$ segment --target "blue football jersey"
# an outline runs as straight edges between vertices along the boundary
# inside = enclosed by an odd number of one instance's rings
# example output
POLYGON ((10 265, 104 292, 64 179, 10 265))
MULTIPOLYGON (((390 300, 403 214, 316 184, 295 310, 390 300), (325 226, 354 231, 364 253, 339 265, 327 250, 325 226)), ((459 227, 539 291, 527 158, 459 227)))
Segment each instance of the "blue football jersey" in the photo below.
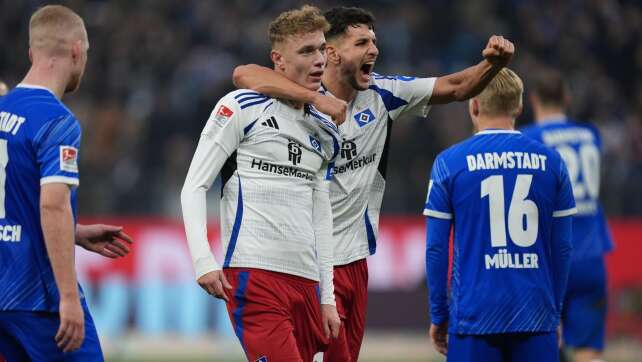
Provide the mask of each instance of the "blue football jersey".
POLYGON ((578 213, 573 216, 573 259, 578 260, 599 256, 613 248, 613 242, 604 213, 599 201, 600 181, 600 170, 602 146, 601 140, 598 130, 593 126, 587 123, 581 123, 570 120, 561 119, 523 128, 522 133, 557 150, 566 164, 573 188, 573 192, 577 205, 578 213))
POLYGON ((48 183, 64 183, 72 186, 71 200, 74 220, 76 216, 76 186, 80 183, 77 164, 81 132, 80 126, 72 113, 47 89, 34 86, 20 85, 0 100, 0 310, 43 311, 58 311, 59 295, 45 245, 41 225, 39 201, 41 185, 48 183))
MULTIPOLYGON (((512 130, 485 130, 468 139, 445 150, 434 161, 424 215, 450 221, 454 224, 454 243, 450 299, 448 304, 450 333, 460 334, 481 334, 554 331, 558 324, 561 306, 560 291, 554 264, 558 247, 552 234, 554 218, 569 216, 576 211, 570 181, 564 164, 557 152, 512 130)), ((569 265, 570 240, 567 241, 565 265, 569 265)), ((565 286, 566 275, 559 277, 565 286)), ((431 289, 429 293, 441 293, 431 289)))

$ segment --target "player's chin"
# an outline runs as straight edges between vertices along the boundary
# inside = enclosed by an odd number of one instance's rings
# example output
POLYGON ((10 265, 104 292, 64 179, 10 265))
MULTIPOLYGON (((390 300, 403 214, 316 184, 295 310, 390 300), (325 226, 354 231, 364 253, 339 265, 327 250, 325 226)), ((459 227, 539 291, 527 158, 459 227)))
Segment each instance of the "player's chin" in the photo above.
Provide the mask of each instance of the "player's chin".
POLYGON ((313 91, 318 91, 321 86, 321 77, 309 77, 304 86, 306 88, 313 91))

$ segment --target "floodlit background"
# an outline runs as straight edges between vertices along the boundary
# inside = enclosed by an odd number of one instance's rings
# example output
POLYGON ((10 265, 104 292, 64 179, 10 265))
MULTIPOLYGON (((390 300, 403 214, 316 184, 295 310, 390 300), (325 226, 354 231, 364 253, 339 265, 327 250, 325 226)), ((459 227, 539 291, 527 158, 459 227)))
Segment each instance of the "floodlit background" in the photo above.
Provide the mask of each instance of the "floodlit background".
MULTIPOLYGON (((137 240, 131 256, 115 262, 79 251, 78 266, 109 361, 242 361, 242 350, 233 335, 223 304, 202 292, 195 283, 179 215, 179 192, 201 129, 216 101, 232 89, 231 76, 234 66, 249 63, 268 65, 267 23, 281 11, 304 4, 299 1, 249 0, 225 1, 203 0, 77 0, 56 2, 72 7, 86 20, 90 41, 89 64, 80 91, 64 99, 83 124, 79 210, 84 222, 100 221, 123 224, 137 240)), ((642 361, 642 98, 642 6, 639 1, 592 0, 586 1, 534 0, 438 0, 424 1, 372 0, 368 1, 309 1, 323 9, 342 3, 365 7, 376 14, 380 54, 375 71, 381 74, 439 76, 480 62, 482 49, 490 35, 502 34, 516 43, 516 55, 511 65, 528 83, 530 73, 540 65, 560 67, 570 82, 573 100, 569 115, 594 122, 602 132, 604 147, 601 196, 613 230, 617 249, 609 257, 610 281, 607 361, 642 361)), ((362 350, 363 361, 439 361, 425 334, 428 324, 424 266, 424 228, 421 214, 432 160, 440 150, 471 135, 471 128, 465 103, 433 107, 427 120, 410 118, 397 121, 393 128, 388 166, 388 180, 377 256, 370 258, 370 299, 366 340, 362 350)), ((45 1, 0 0, 0 78, 13 87, 28 70, 27 26, 30 14, 45 1)), ((210 195, 211 237, 216 252, 221 255, 217 217, 218 186, 210 195)), ((532 116, 528 105, 518 125, 530 124, 532 116)))

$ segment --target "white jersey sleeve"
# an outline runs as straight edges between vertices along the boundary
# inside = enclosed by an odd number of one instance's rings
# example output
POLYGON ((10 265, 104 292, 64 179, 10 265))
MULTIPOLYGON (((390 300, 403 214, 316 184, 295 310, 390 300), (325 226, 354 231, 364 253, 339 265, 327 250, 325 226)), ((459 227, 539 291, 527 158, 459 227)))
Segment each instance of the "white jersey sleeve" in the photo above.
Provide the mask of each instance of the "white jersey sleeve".
POLYGON ((385 104, 391 119, 395 120, 403 114, 409 114, 417 116, 426 117, 430 108, 428 103, 432 95, 436 78, 420 78, 405 76, 386 76, 373 73, 373 78, 369 88, 379 93, 385 104))
POLYGON ((207 225, 206 194, 227 159, 237 148, 243 136, 243 117, 237 103, 232 99, 232 94, 228 94, 219 101, 210 116, 203 130, 181 192, 181 202, 184 222, 188 244, 194 267, 196 279, 209 272, 222 269, 216 261, 211 251, 207 237, 207 225))
POLYGON ((317 173, 315 186, 313 192, 313 215, 317 257, 317 261, 319 266, 319 279, 321 304, 326 304, 335 305, 335 301, 333 281, 334 249, 332 214, 329 193, 329 185, 331 174, 327 172, 328 164, 324 161, 324 167, 317 173))

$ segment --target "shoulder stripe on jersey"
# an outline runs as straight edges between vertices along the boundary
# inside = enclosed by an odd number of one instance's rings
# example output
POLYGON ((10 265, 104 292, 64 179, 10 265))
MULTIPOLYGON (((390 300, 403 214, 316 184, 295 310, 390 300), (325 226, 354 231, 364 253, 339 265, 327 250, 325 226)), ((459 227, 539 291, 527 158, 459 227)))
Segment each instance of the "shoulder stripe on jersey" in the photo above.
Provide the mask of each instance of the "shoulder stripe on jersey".
POLYGON ((264 103, 270 100, 270 98, 262 98, 258 100, 255 100, 257 101, 242 104, 240 108, 243 109, 256 105, 264 103))
POLYGON ((60 183, 78 186, 79 184, 79 179, 74 177, 62 176, 48 176, 40 179, 40 185, 42 185, 50 183, 60 183))
POLYGON ((563 217, 573 215, 577 213, 577 209, 576 207, 572 207, 574 208, 563 210, 558 210, 553 212, 553 217, 563 217))
POLYGON ((452 219, 452 214, 438 211, 429 209, 424 209, 423 214, 425 216, 429 216, 441 219, 448 219, 446 220, 452 219))
POLYGON ((390 91, 386 89, 381 88, 376 85, 369 85, 369 89, 373 90, 379 94, 382 100, 387 111, 392 111, 400 107, 408 104, 408 102, 403 99, 396 96, 390 91))
POLYGON ((253 127, 258 120, 258 118, 244 128, 244 135, 246 135, 253 127))
POLYGON ((234 96, 235 99, 239 99, 241 97, 251 95, 262 95, 262 96, 264 95, 258 92, 257 92, 249 91, 251 92, 246 92, 240 93, 234 96))
POLYGON ((226 268, 230 266, 231 259, 236 246, 236 244, 240 230, 242 218, 243 218, 243 207, 242 188, 241 183, 240 176, 237 175, 239 184, 238 189, 238 197, 236 215, 231 234, 225 258, 223 267, 226 268))
POLYGON ((241 104, 251 101, 252 100, 269 98, 267 96, 261 95, 249 95, 251 96, 247 96, 240 98, 238 98, 237 101, 240 105, 241 104))

